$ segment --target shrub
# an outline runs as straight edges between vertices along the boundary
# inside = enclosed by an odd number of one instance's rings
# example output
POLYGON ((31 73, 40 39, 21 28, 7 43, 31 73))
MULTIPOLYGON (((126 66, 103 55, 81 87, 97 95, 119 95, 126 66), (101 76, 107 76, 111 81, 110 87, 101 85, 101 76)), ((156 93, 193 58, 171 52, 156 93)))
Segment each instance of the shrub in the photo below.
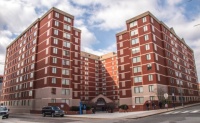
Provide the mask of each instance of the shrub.
POLYGON ((120 109, 127 110, 128 109, 128 105, 124 104, 119 106, 120 109))
POLYGON ((79 111, 79 106, 72 106, 71 108, 70 106, 70 111, 79 111))

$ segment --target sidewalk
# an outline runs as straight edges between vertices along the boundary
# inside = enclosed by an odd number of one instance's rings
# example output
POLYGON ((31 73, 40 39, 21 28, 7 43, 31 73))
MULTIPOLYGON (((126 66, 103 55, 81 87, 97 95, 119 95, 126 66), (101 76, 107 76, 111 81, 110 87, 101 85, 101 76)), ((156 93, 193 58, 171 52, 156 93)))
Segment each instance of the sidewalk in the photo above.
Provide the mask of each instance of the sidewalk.
POLYGON ((197 105, 200 105, 200 103, 196 103, 196 104, 185 105, 184 107, 180 106, 179 106, 174 109, 175 108, 164 109, 152 110, 146 111, 130 112, 123 112, 107 113, 102 113, 90 114, 74 115, 66 115, 66 117, 77 118, 88 118, 103 119, 113 119, 120 118, 135 119, 149 116, 157 114, 160 114, 165 112, 169 112, 175 110, 184 108, 197 105))

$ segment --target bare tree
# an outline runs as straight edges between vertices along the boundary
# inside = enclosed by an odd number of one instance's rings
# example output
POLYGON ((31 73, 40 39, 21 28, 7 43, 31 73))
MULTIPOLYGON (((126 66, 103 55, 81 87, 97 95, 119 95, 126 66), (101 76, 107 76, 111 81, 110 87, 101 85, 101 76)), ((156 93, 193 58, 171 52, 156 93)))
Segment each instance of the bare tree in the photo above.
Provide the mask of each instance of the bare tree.
POLYGON ((167 92, 166 88, 160 86, 156 86, 158 87, 154 89, 154 93, 157 95, 158 99, 158 101, 160 101, 164 100, 164 93, 168 93, 167 92))

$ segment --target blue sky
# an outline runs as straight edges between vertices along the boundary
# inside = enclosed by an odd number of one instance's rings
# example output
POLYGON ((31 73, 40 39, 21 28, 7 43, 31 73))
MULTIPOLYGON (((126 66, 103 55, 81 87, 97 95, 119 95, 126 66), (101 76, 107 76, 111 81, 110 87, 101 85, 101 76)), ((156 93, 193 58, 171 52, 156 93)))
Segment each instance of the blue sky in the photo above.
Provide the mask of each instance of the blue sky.
MULTIPOLYGON (((186 43, 194 50, 198 74, 199 78, 200 76, 200 26, 193 26, 199 24, 200 24, 200 0, 0 0, 0 62, 4 62, 5 56, 5 47, 11 42, 25 29, 35 20, 40 17, 51 8, 54 6, 55 7, 75 16, 75 27, 76 27, 82 30, 82 50, 93 53, 99 55, 110 52, 116 51, 116 45, 115 34, 125 29, 125 21, 146 11, 151 11, 157 18, 165 23, 170 27, 173 27, 176 32, 180 37, 185 39, 186 43)), ((0 65, 0 74, 3 74, 3 65, 0 65)))

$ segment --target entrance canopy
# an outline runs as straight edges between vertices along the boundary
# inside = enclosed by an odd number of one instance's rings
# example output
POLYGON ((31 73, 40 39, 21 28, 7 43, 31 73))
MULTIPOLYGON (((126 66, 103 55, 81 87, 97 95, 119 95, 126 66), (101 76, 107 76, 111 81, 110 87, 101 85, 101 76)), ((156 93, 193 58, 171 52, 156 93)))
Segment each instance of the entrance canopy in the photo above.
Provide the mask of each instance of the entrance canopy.
POLYGON ((109 103, 114 102, 112 100, 101 94, 91 100, 91 102, 92 102, 96 103, 98 100, 99 105, 102 105, 100 104, 104 105, 104 103, 109 103))

